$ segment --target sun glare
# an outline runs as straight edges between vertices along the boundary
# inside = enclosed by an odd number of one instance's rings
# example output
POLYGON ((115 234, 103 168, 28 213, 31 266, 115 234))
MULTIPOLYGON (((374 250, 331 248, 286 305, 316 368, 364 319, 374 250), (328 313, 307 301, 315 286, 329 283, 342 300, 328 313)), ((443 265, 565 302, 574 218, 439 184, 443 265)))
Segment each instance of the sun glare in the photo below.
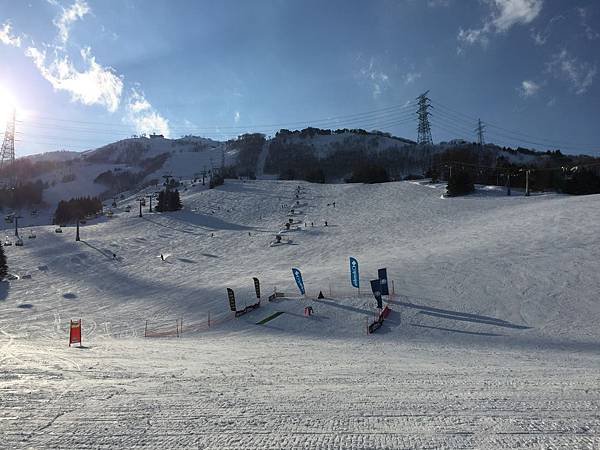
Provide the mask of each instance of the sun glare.
POLYGON ((18 116, 20 112, 16 99, 12 93, 0 85, 0 129, 3 129, 7 120, 12 116, 14 110, 18 116))

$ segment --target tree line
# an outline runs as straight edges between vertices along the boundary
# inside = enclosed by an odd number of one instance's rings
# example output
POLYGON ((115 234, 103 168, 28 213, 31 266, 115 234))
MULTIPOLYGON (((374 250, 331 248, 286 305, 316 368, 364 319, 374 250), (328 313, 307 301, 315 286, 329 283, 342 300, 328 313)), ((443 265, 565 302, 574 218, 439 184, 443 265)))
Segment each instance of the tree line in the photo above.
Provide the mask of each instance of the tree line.
POLYGON ((71 223, 84 218, 89 215, 93 215, 102 212, 103 206, 101 201, 96 197, 91 197, 87 197, 73 198, 67 201, 60 201, 54 214, 54 224, 64 224, 71 223))

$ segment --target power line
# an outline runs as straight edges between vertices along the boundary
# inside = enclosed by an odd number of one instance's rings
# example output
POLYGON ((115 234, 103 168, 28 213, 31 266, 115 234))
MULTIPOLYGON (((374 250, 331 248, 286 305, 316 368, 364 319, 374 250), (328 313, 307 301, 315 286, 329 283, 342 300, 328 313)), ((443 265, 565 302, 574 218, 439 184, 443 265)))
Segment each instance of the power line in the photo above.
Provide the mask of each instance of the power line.
MULTIPOLYGON (((533 139, 537 142, 547 142, 548 144, 543 145, 552 145, 558 148, 566 145, 572 148, 594 147, 598 147, 598 144, 592 144, 574 143, 571 141, 564 141, 553 139, 549 139, 510 129, 485 121, 486 126, 504 131, 512 135, 516 135, 527 138, 533 139)), ((446 113, 450 113, 454 115, 456 119, 471 123, 475 123, 478 119, 472 116, 467 115, 432 99, 432 103, 438 108, 445 110, 446 113)))
MULTIPOLYGON (((231 126, 227 125, 193 126, 194 127, 181 126, 169 127, 174 130, 190 130, 190 129, 210 131, 216 129, 227 129, 236 130, 252 128, 260 128, 281 127, 319 123, 324 122, 334 124, 338 121, 367 118, 373 118, 382 114, 398 112, 405 110, 413 106, 412 102, 402 105, 397 105, 366 111, 349 114, 331 116, 324 118, 266 124, 252 124, 231 126)), ((44 121, 54 121, 97 126, 100 125, 114 127, 131 130, 130 126, 113 123, 101 122, 84 121, 44 116, 38 116, 35 118, 44 121)))

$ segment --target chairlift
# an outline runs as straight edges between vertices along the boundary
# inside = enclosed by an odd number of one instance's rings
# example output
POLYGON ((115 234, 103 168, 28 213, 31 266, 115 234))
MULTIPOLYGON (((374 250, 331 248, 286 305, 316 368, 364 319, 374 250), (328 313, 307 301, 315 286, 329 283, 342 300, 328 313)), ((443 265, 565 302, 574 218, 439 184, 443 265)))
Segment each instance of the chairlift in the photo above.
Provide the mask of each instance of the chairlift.
POLYGON ((58 227, 55 229, 55 233, 63 233, 63 231, 61 227, 58 227))
POLYGON ((24 245, 23 240, 19 237, 15 243, 15 246, 22 246, 24 245))
POLYGON ((15 217, 11 215, 7 215, 6 217, 5 215, 5 222, 8 223, 13 223, 14 218, 15 217))
POLYGON ((34 239, 36 238, 36 234, 35 234, 34 230, 31 230, 29 235, 28 238, 30 239, 34 239))
POLYGON ((4 242, 4 246, 12 246, 12 242, 8 237, 7 235, 4 242))

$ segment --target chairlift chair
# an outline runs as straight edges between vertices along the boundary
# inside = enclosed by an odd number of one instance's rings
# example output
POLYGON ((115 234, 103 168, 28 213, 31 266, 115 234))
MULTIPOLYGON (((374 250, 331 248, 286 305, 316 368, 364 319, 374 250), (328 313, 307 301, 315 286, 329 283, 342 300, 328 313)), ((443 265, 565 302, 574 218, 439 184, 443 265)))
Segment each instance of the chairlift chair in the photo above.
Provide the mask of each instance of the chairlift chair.
POLYGON ((4 246, 12 246, 12 242, 8 237, 7 235, 4 242, 4 246))
POLYGON ((15 243, 15 246, 22 246, 24 245, 23 240, 19 237, 15 243))

